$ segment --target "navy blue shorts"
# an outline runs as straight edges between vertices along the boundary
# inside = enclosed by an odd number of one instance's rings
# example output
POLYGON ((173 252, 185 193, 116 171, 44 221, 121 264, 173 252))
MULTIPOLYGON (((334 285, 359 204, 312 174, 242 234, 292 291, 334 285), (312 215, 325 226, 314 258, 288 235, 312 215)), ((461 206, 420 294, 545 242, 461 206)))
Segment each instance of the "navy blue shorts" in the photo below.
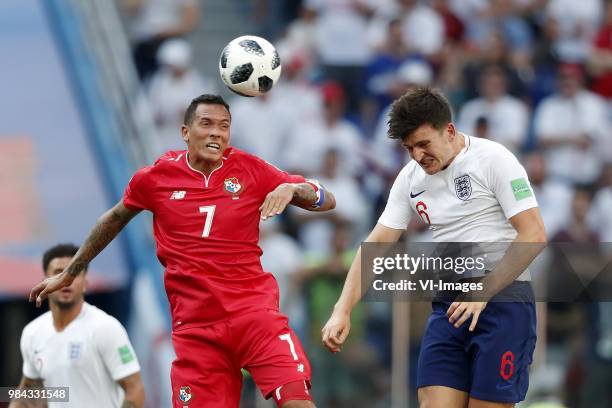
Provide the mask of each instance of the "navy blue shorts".
POLYGON ((470 318, 459 329, 449 323, 446 311, 452 302, 433 302, 433 311, 429 319, 422 341, 418 363, 417 380, 417 387, 434 386, 445 386, 467 392, 470 396, 482 400, 507 403, 516 403, 524 400, 528 387, 528 369, 531 363, 536 341, 536 319, 535 304, 531 302, 490 302, 481 314, 474 332, 468 332, 470 318))

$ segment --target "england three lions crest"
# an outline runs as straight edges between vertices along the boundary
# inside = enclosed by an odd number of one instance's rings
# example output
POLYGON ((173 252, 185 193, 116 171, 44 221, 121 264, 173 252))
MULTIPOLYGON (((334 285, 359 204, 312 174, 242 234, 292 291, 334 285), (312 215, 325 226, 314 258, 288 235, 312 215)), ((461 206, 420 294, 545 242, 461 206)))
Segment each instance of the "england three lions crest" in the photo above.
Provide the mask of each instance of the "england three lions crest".
POLYGON ((464 175, 454 179, 455 191, 458 198, 464 201, 468 200, 470 197, 472 192, 472 188, 470 179, 469 175, 464 175))
POLYGON ((236 177, 232 177, 224 180, 224 186, 226 191, 234 196, 237 196, 240 192, 242 188, 241 184, 240 183, 236 177))

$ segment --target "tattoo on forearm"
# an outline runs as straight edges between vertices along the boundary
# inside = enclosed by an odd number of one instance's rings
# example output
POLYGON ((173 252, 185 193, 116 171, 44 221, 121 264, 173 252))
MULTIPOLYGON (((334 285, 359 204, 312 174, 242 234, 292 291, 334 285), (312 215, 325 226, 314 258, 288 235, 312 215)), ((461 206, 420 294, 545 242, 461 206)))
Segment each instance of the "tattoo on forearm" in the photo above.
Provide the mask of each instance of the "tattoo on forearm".
POLYGON ((317 196, 313 189, 309 184, 305 183, 296 184, 296 188, 294 193, 294 197, 292 203, 293 203, 301 207, 309 207, 316 203, 317 199, 317 196))
POLYGON ((68 273, 75 278, 80 272, 86 268, 90 261, 96 257, 118 234, 135 214, 125 211, 122 212, 115 207, 101 216, 94 227, 93 227, 85 241, 75 256, 73 260, 67 269, 68 273))

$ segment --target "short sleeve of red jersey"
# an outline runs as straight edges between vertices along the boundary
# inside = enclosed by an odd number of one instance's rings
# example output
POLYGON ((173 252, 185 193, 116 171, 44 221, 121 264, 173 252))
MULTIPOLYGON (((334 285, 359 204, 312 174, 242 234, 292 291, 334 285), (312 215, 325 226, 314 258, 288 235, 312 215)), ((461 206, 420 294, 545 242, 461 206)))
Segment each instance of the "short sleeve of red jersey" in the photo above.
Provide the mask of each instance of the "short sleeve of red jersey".
POLYGON ((135 173, 129 182, 125 190, 123 198, 123 203, 127 208, 135 210, 150 209, 151 207, 149 198, 152 196, 148 192, 149 187, 148 176, 152 167, 144 167, 135 173))
POLYGON ((263 188, 262 188, 266 193, 274 190, 279 185, 283 183, 301 183, 305 181, 305 178, 301 175, 293 175, 279 169, 277 167, 266 161, 258 159, 258 174, 259 182, 263 188))

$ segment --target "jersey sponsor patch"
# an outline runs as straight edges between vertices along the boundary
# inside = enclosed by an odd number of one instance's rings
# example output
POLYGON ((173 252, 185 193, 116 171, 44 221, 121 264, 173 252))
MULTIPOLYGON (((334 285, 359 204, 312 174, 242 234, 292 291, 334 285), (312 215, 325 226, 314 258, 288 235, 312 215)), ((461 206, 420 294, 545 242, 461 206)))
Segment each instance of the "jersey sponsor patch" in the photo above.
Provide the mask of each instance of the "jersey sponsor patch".
POLYGON ((532 196, 532 192, 525 178, 520 178, 511 181, 511 185, 514 196, 517 201, 527 198, 532 196))
POLYGON ((184 198, 186 194, 186 191, 173 191, 173 192, 170 198, 172 200, 179 200, 184 198))
POLYGON ((118 350, 121 360, 123 364, 126 364, 134 360, 134 356, 129 345, 125 345, 123 346, 118 348, 118 350))
POLYGON ((454 179, 455 191, 458 198, 464 201, 469 199, 472 192, 472 188, 470 179, 469 175, 464 175, 454 179))

